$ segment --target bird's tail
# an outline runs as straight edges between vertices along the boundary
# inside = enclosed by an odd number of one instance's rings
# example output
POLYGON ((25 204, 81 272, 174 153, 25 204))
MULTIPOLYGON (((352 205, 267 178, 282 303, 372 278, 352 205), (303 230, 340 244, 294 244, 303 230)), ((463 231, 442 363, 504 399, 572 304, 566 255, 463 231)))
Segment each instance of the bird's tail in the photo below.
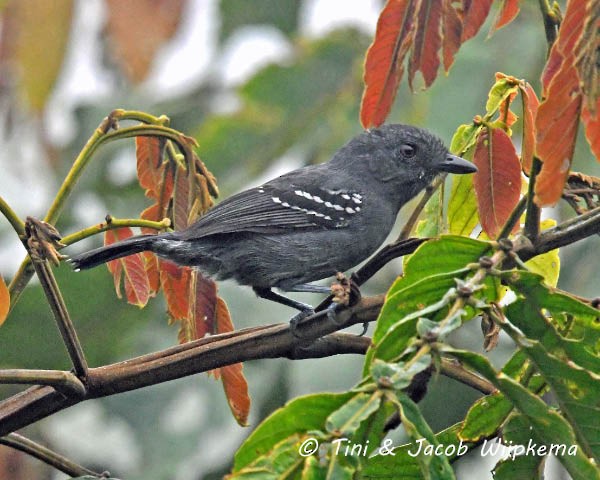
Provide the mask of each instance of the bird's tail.
POLYGON ((110 245, 97 248, 73 257, 69 261, 77 272, 82 269, 89 269, 112 260, 131 255, 144 251, 151 251, 154 244, 161 235, 138 235, 110 245))

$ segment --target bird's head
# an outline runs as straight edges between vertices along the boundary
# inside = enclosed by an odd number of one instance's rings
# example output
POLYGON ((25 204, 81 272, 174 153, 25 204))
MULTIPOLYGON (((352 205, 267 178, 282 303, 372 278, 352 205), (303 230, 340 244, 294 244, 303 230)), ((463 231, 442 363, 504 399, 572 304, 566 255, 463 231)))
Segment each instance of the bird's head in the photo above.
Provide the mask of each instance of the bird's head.
POLYGON ((474 173, 478 170, 472 163, 462 158, 450 154, 441 139, 427 130, 412 126, 397 124, 390 124, 364 132, 353 139, 342 149, 333 161, 351 162, 357 175, 371 175, 378 180, 384 194, 397 197, 401 205, 420 192, 440 173, 447 172, 458 174, 474 173))

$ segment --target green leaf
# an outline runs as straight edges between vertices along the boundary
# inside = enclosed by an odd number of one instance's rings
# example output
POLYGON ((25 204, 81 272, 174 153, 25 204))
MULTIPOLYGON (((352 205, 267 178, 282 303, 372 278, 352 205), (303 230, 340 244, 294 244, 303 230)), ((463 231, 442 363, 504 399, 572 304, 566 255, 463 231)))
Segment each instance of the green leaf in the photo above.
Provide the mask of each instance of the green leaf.
POLYGON ((545 455, 538 455, 536 448, 533 455, 528 451, 522 452, 521 448, 535 445, 539 447, 539 441, 532 431, 532 426, 525 416, 518 414, 511 416, 504 428, 502 434, 503 443, 506 445, 520 445, 512 451, 512 456, 498 462, 494 469, 494 480, 529 480, 543 478, 543 471, 545 455))
MULTIPOLYGON (((424 447, 430 445, 434 448, 440 445, 440 443, 425 420, 416 404, 405 394, 401 392, 397 392, 394 400, 390 394, 390 399, 398 405, 403 426, 408 434, 415 442, 420 441, 424 447)), ((455 479, 454 473, 448 459, 445 455, 428 454, 424 451, 419 453, 416 457, 424 477, 433 480, 448 480, 455 479)))
POLYGON ((386 363, 379 360, 374 361, 371 369, 371 373, 374 380, 378 383, 385 381, 390 384, 392 388, 399 391, 409 386, 414 376, 428 368, 431 364, 432 359, 430 354, 426 354, 421 356, 407 367, 405 362, 399 362, 394 364, 390 363, 386 363))
POLYGON ((232 479, 255 480, 278 480, 282 478, 293 478, 289 476, 291 472, 296 471, 301 472, 305 458, 298 453, 304 438, 300 435, 296 434, 289 437, 278 443, 268 452, 265 455, 257 457, 255 461, 251 464, 241 469, 236 469, 227 478, 232 479))
POLYGON ((575 480, 593 479, 600 480, 600 473, 585 454, 577 441, 573 430, 567 421, 560 414, 553 410, 541 399, 514 380, 502 373, 496 372, 486 358, 481 355, 466 351, 453 350, 452 355, 459 359, 462 363, 476 370, 496 386, 530 422, 534 432, 542 443, 564 445, 568 448, 575 446, 577 451, 572 455, 558 451, 556 456, 575 480))
MULTIPOLYGON (((425 316, 433 320, 439 320, 447 313, 449 304, 452 299, 452 291, 456 284, 456 279, 463 279, 473 271, 467 265, 478 261, 480 257, 489 254, 492 248, 491 244, 464 237, 452 236, 442 236, 441 238, 428 241, 419 247, 407 263, 404 276, 394 282, 387 294, 386 301, 380 313, 372 341, 372 346, 367 353, 363 373, 367 376, 372 358, 380 358, 384 360, 392 360, 405 350, 410 340, 416 335, 415 325, 418 317, 425 316)), ((476 293, 475 297, 485 296, 489 301, 497 299, 497 280, 488 277, 484 283, 485 289, 476 293)))
POLYGON ((450 152, 456 155, 462 156, 464 157, 467 152, 475 146, 478 135, 483 127, 481 125, 467 124, 463 124, 458 127, 451 141, 450 148, 450 152))
POLYGON ((416 227, 415 234, 418 237, 437 237, 444 232, 443 205, 443 184, 432 196, 426 204, 421 215, 421 218, 416 227))
POLYGON ((299 0, 254 0, 251 4, 244 0, 220 0, 220 18, 221 22, 220 35, 221 40, 225 39, 231 35, 234 30, 247 25, 272 25, 280 30, 287 35, 293 34, 297 28, 299 11, 301 4, 299 0))
POLYGON ((381 395, 377 392, 371 394, 359 393, 328 417, 325 423, 325 427, 328 432, 333 433, 337 436, 346 437, 351 436, 360 426, 362 422, 366 420, 379 409, 381 402, 381 395))
POLYGON ((511 95, 518 92, 518 85, 514 85, 512 82, 505 78, 500 78, 492 87, 488 95, 488 99, 486 105, 487 116, 490 116, 498 111, 503 102, 511 95))
POLYGON ((302 433, 312 430, 322 430, 329 415, 350 400, 354 396, 352 392, 340 394, 315 394, 297 398, 288 403, 283 407, 277 410, 261 423, 242 445, 236 453, 234 461, 234 472, 244 468, 269 451, 279 442, 297 433, 302 433))
MULTIPOLYGON (((379 450, 382 454, 369 458, 362 470, 358 478, 363 479, 386 479, 399 478, 405 480, 421 480, 424 478, 418 461, 414 454, 418 451, 419 446, 414 442, 413 442, 389 449, 391 453, 387 451, 385 446, 379 450)), ((462 424, 458 423, 435 435, 438 445, 443 445, 443 450, 439 454, 446 457, 449 463, 459 456, 465 455, 473 445, 459 440, 458 433, 462 424)))
POLYGON ((469 236, 479 222, 477 203, 472 177, 467 175, 452 175, 451 190, 448 207, 448 230, 450 234, 469 236))
POLYGON ((327 467, 321 464, 318 458, 314 456, 310 456, 306 458, 301 476, 301 480, 326 480, 327 471, 327 467))
MULTIPOLYGON (((568 418, 577 436, 578 441, 587 455, 592 456, 600 463, 600 405, 598 401, 600 397, 600 375, 593 372, 600 372, 600 358, 587 354, 586 363, 590 362, 590 370, 586 370, 567 357, 560 359, 546 350, 540 342, 525 337, 516 329, 507 323, 503 326, 518 343, 521 349, 529 356, 553 390, 559 405, 566 418, 568 418)), ((571 346, 571 351, 577 348, 577 342, 568 342, 571 346)), ((564 349, 557 349, 557 353, 564 355, 564 349)), ((585 352, 581 350, 579 358, 584 358, 585 352)), ((556 346, 555 339, 553 336, 552 346, 556 346)), ((562 341, 561 345, 566 345, 568 341, 562 341)), ((549 331, 554 330, 549 326, 549 331)))
MULTIPOLYGON (((460 438, 467 441, 476 442, 494 435, 507 418, 514 408, 512 404, 500 391, 479 399, 470 407, 460 432, 460 438)), ((527 388, 535 393, 539 393, 545 384, 544 380, 538 375, 528 375, 528 364, 526 355, 518 349, 503 367, 502 372, 521 383, 527 382, 527 388)))

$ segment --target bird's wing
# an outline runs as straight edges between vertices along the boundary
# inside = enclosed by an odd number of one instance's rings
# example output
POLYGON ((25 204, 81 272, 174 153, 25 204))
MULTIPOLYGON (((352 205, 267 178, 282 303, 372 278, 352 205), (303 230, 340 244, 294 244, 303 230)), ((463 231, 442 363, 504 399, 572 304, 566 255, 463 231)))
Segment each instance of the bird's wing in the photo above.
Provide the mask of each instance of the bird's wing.
POLYGON ((240 232, 275 233, 302 229, 306 230, 317 229, 334 229, 345 228, 361 210, 363 198, 362 192, 324 189, 310 185, 301 187, 292 183, 275 181, 242 192, 227 199, 216 206, 197 222, 179 233, 181 240, 189 240, 218 234, 240 232))

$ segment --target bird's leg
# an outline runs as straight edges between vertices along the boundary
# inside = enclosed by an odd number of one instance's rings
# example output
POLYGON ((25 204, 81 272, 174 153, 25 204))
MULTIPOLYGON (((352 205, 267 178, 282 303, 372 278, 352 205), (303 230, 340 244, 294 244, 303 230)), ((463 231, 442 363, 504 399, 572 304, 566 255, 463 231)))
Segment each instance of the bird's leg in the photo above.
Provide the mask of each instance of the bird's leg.
POLYGON ((260 297, 299 310, 299 313, 294 316, 290 321, 290 326, 291 332, 295 337, 300 338, 297 334, 297 326, 301 321, 314 313, 314 310, 312 306, 289 298, 275 292, 274 292, 269 288, 253 287, 254 292, 260 297))

